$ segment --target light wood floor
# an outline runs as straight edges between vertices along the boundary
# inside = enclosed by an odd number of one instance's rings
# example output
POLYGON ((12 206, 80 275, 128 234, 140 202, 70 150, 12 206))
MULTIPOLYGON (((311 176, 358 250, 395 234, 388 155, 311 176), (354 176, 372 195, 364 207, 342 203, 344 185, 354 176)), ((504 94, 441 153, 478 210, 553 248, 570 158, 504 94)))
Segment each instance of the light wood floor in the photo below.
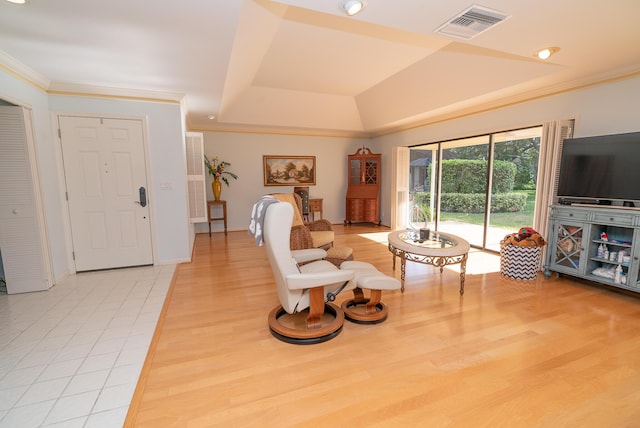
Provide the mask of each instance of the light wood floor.
MULTIPOLYGON (((446 269, 442 275, 434 267, 408 263, 406 291, 385 292, 383 299, 391 310, 386 323, 370 326, 346 323, 340 336, 326 343, 308 346, 290 345, 274 339, 267 328, 267 314, 278 302, 264 247, 256 247, 246 232, 231 232, 226 236, 220 233, 198 235, 192 263, 179 265, 124 426, 147 427, 287 427, 292 426, 317 427, 640 427, 640 298, 565 278, 515 282, 496 273, 481 273, 489 267, 497 267, 497 258, 476 252, 470 256, 464 297, 458 294, 459 275, 455 269, 446 269)), ((383 242, 388 229, 362 225, 336 226, 336 244, 352 246, 356 260, 369 261, 382 271, 393 276, 391 258, 386 245, 359 235, 369 233, 383 242)))

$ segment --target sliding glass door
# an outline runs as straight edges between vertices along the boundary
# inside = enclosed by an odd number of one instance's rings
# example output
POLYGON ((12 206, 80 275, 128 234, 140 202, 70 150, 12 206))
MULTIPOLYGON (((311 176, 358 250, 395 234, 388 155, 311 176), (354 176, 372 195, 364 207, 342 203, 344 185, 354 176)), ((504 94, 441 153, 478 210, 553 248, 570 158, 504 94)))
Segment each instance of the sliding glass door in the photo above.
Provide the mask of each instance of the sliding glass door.
POLYGON ((531 226, 533 221, 541 127, 531 128, 436 143, 411 148, 410 184, 412 205, 409 219, 413 219, 413 227, 425 225, 434 229, 463 237, 476 247, 499 252, 500 242, 506 234, 517 232, 520 227, 531 226))
POLYGON ((422 148, 418 148, 410 150, 409 187, 410 201, 408 218, 411 227, 415 229, 426 227, 435 230, 436 214, 436 191, 438 180, 439 150, 437 146, 429 146, 422 148))
POLYGON ((443 163, 442 164, 439 219, 438 230, 464 237, 472 246, 483 247, 485 218, 486 214, 488 181, 487 177, 490 142, 490 136, 480 136, 441 143, 443 163))
POLYGON ((500 242, 506 234, 516 232, 522 227, 533 225, 538 173, 538 162, 542 127, 536 127, 494 134, 492 138, 494 147, 493 152, 494 165, 493 172, 493 184, 490 214, 487 222, 488 226, 486 240, 484 248, 500 251, 500 242), (496 168, 497 164, 502 165, 500 169, 496 168))

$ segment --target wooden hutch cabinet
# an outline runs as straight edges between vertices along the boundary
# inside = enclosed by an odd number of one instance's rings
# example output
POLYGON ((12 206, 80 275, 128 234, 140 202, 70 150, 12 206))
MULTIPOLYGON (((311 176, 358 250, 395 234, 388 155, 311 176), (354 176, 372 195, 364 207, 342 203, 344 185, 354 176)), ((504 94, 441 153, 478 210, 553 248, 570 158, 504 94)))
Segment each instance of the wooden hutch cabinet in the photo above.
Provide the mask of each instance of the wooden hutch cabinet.
POLYGON ((346 197, 346 215, 345 224, 355 222, 369 222, 379 224, 381 223, 379 208, 381 167, 381 155, 372 153, 368 148, 363 147, 357 150, 355 154, 348 156, 348 187, 346 197))

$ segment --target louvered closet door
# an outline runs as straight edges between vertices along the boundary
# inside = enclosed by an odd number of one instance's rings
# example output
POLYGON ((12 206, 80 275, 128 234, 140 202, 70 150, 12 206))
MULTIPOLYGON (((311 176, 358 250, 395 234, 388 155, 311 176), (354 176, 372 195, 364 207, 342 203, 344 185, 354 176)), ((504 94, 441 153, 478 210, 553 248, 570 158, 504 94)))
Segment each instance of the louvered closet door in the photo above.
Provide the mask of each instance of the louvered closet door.
POLYGON ((30 112, 20 107, 0 106, 0 250, 2 257, 8 294, 47 290, 52 283, 48 261, 48 255, 44 232, 44 222, 39 209, 39 196, 31 127, 30 112))
POLYGON ((187 181, 188 187, 189 216, 192 223, 208 222, 206 192, 206 174, 204 162, 204 138, 202 133, 188 132, 186 136, 187 181))

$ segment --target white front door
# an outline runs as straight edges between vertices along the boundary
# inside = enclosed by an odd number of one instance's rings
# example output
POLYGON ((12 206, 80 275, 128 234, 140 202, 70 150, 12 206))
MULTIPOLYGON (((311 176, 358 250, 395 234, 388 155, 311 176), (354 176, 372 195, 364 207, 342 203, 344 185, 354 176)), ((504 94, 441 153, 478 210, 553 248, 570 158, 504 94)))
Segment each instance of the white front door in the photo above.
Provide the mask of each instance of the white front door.
POLYGON ((137 120, 60 116, 59 121, 71 230, 76 271, 81 271, 153 264, 150 224, 142 120, 137 120))

